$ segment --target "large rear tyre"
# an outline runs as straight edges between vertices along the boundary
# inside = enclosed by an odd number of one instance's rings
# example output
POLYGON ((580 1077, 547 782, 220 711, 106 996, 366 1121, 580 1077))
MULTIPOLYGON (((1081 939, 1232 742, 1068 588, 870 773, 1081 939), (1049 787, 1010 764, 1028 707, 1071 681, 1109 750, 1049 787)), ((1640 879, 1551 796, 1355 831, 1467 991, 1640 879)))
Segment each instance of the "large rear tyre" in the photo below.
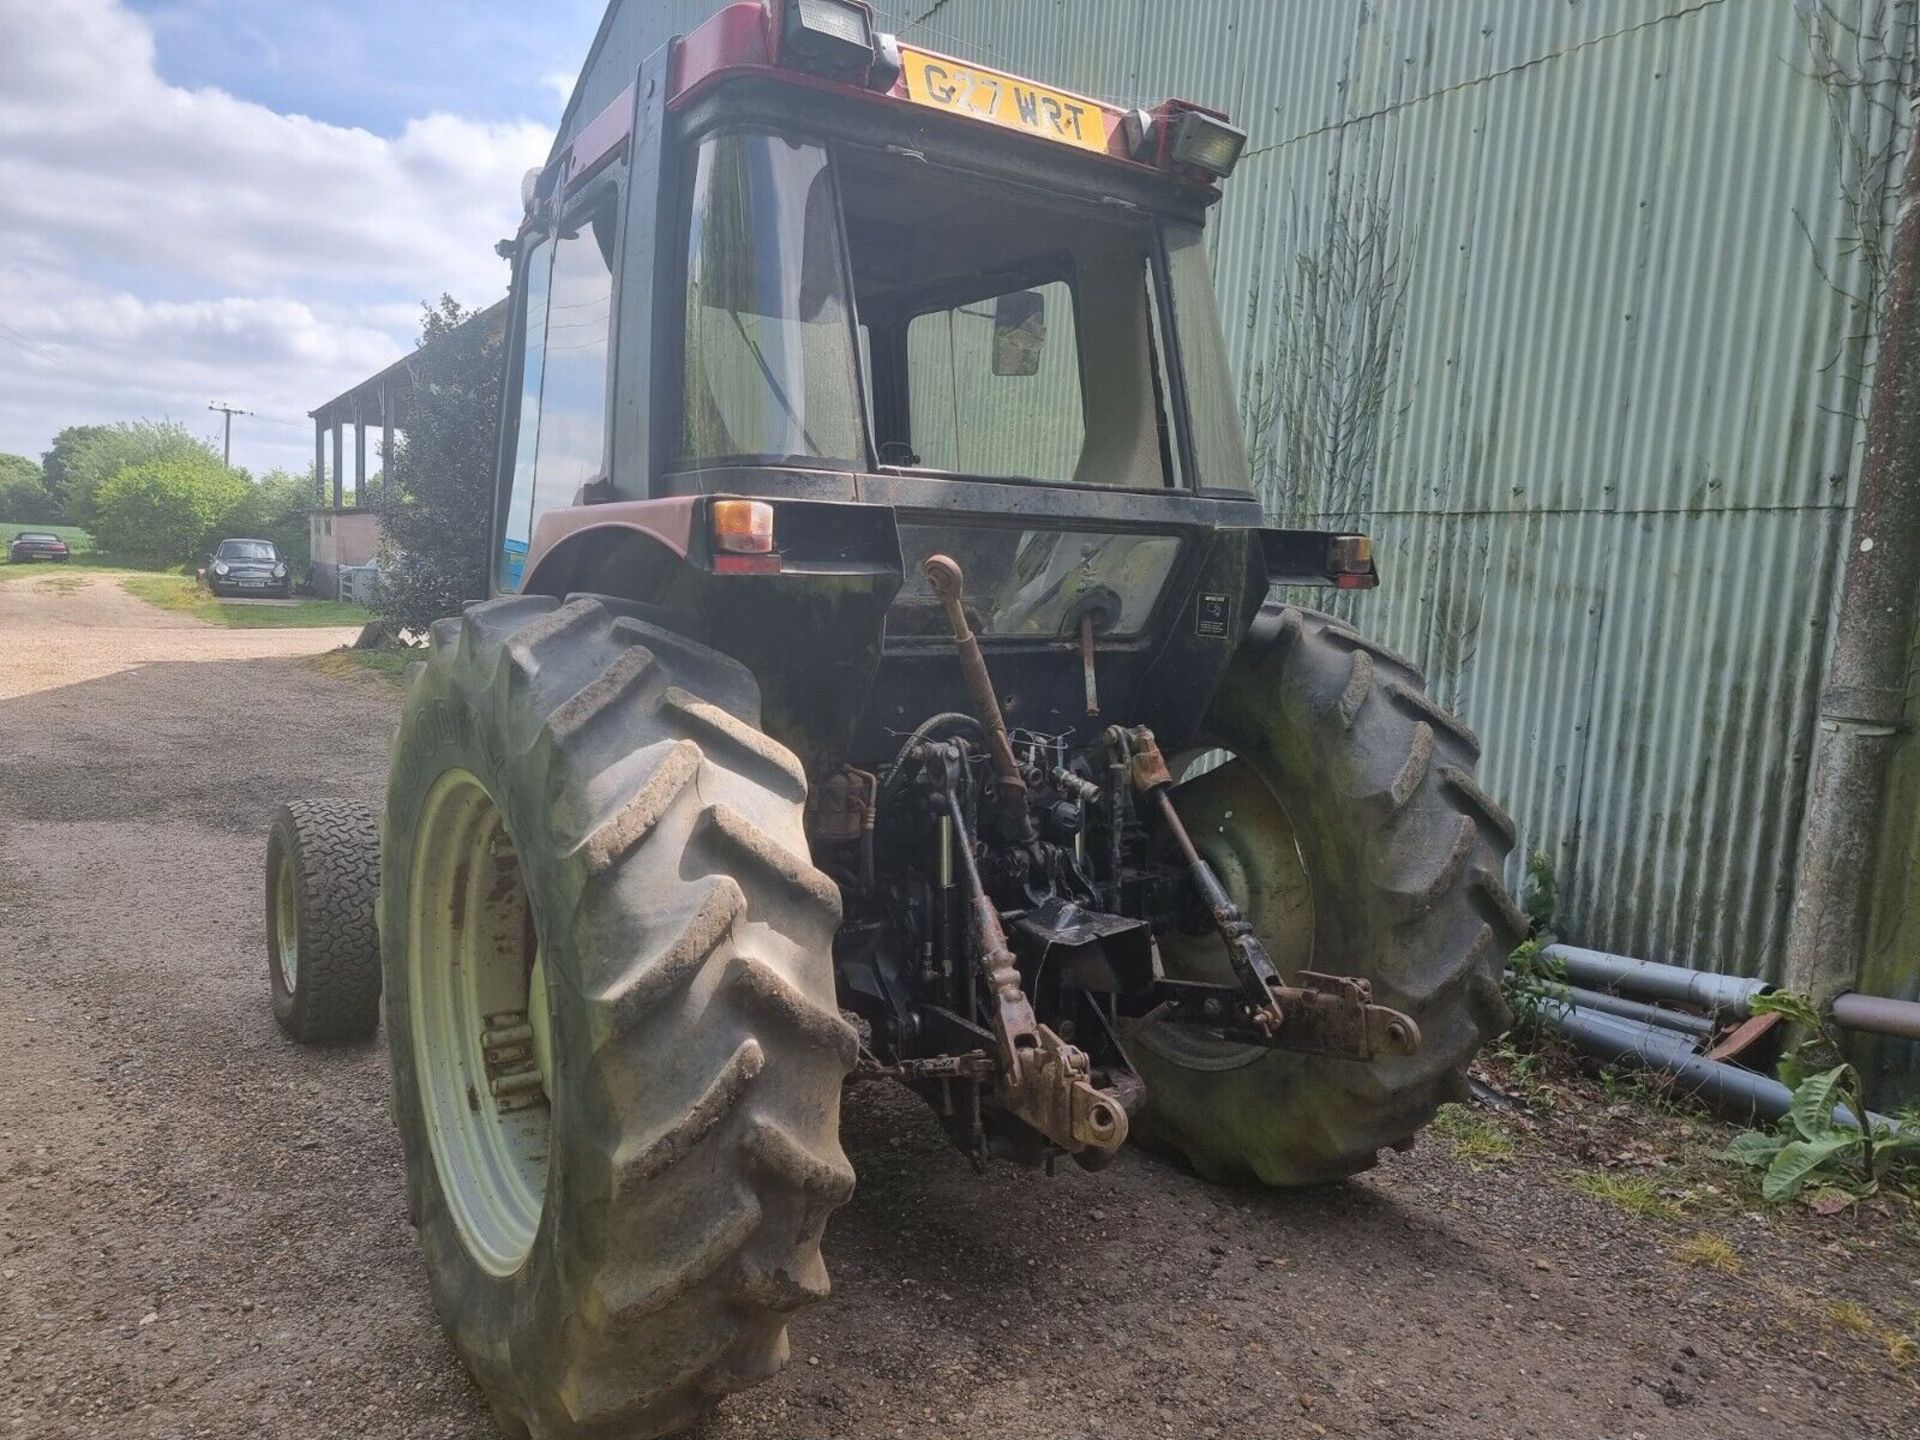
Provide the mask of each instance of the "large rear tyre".
POLYGON ((758 686, 736 662, 650 624, 614 600, 517 597, 480 604, 433 627, 430 659, 413 674, 394 751, 385 821, 381 914, 394 1105, 406 1152, 410 1211, 419 1229, 434 1299, 455 1346, 509 1432, 542 1440, 659 1436, 686 1427, 725 1393, 772 1375, 787 1358, 787 1319, 829 1288, 819 1247, 825 1220, 854 1184, 838 1139, 838 1099, 855 1040, 834 1006, 830 945, 840 912, 836 887, 810 865, 801 821, 806 781, 797 760, 758 730, 758 686))
MULTIPOLYGON (((1206 1177, 1289 1186, 1332 1181, 1373 1166, 1382 1147, 1405 1148, 1443 1101, 1465 1097, 1467 1066, 1481 1045, 1509 1023, 1499 983, 1505 959, 1526 925, 1503 885, 1502 860, 1515 841, 1511 821, 1472 779, 1479 749, 1473 733, 1425 695, 1422 677, 1410 663, 1327 615, 1272 603, 1262 609, 1212 704, 1206 739, 1234 753, 1229 764, 1177 787, 1173 797, 1186 825, 1285 974, 1306 968, 1370 979, 1376 1002, 1413 1015, 1423 1038, 1415 1055, 1366 1063, 1237 1045, 1164 1024, 1141 1026, 1131 1049, 1149 1089, 1138 1132, 1183 1153, 1206 1177)), ((1162 944, 1170 974, 1231 984, 1217 940, 1198 934, 1162 944)))
POLYGON ((381 970, 376 914, 379 867, 377 820, 369 807, 350 801, 297 800, 279 808, 270 828, 265 875, 269 973, 274 1016, 284 1032, 301 1043, 367 1039, 378 1025, 381 970))

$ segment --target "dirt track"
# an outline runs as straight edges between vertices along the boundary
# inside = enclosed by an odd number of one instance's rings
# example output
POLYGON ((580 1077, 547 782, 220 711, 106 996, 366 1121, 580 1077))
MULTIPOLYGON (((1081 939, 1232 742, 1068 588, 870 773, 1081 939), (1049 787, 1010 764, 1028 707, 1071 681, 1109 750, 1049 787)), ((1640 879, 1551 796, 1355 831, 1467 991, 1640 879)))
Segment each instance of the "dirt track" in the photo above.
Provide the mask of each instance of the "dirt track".
MULTIPOLYGON (((132 599, 111 576, 86 571, 70 572, 49 568, 44 572, 9 578, 0 587, 0 698, 38 693, 106 677, 142 664, 247 659, 307 654, 344 644, 357 633, 351 628, 224 629, 132 599)), ((55 728, 38 726, 7 729, 16 756, 31 752, 36 744, 64 741, 55 728)), ((205 715, 190 709, 184 717, 197 727, 205 715)), ((238 603, 280 604, 265 600, 238 603)))
MULTIPOLYGON (((298 653, 340 643, 333 632, 212 630, 156 612, 99 580, 76 589, 33 578, 0 586, 0 1109, 0 1432, 33 1437, 478 1436, 495 1433, 432 1317, 404 1212, 380 1043, 309 1053, 282 1040, 268 1012, 258 868, 271 806, 295 793, 377 799, 397 691, 373 677, 332 678, 298 653)), ((1722 1203, 1674 1223, 1632 1215, 1568 1188, 1584 1121, 1521 1136, 1518 1158, 1476 1172, 1432 1140, 1359 1181, 1311 1194, 1271 1195, 1210 1186, 1137 1154, 1101 1175, 974 1174, 905 1095, 862 1087, 848 1096, 847 1142, 861 1185, 828 1233, 836 1296, 793 1326, 795 1364, 780 1380, 730 1401, 710 1427, 713 1437, 1387 1437, 1910 1437, 1920 1432, 1920 1397, 1885 1352, 1890 1335, 1920 1332, 1920 1262, 1909 1225, 1878 1214, 1765 1221, 1722 1203), (1674 1247, 1703 1228, 1728 1236, 1746 1256, 1737 1275, 1681 1265, 1674 1247)))

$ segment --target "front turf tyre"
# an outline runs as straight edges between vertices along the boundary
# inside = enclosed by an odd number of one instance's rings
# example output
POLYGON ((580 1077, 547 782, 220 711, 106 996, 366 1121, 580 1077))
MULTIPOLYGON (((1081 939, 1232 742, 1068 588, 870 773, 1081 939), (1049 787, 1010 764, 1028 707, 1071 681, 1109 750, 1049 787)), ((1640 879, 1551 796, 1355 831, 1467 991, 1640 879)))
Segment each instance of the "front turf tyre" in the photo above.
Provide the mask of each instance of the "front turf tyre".
MULTIPOLYGON (((1515 839, 1511 820, 1474 782, 1478 743, 1467 727, 1427 697, 1413 665, 1327 615, 1269 602, 1253 624, 1207 714, 1206 737, 1236 757, 1172 792, 1183 820, 1282 970, 1358 975, 1371 981, 1375 1002, 1411 1014, 1423 1036, 1416 1054, 1366 1063, 1231 1044, 1185 1027, 1142 1025, 1131 1049, 1149 1089, 1140 1133, 1180 1152, 1206 1177, 1289 1186, 1329 1182, 1370 1167, 1382 1148, 1406 1148, 1442 1102, 1466 1098, 1466 1068, 1481 1045, 1510 1021, 1499 984, 1505 959, 1527 929, 1502 881, 1502 861, 1515 839)), ((1233 983, 1216 938, 1197 928, 1162 945, 1170 975, 1233 983)))
POLYGON ((662 1436, 690 1425, 722 1395, 772 1375, 786 1361, 788 1318, 829 1289, 819 1245, 826 1220, 854 1185, 838 1139, 839 1094, 856 1047, 835 1006, 830 946, 840 915, 838 891, 807 859, 800 763, 758 729, 759 687, 737 662, 644 621, 616 600, 530 597, 495 599, 432 626, 430 658, 413 672, 393 753, 385 819, 381 911, 394 1107, 406 1154, 410 1213, 419 1229, 435 1303, 456 1348, 510 1434, 544 1440, 662 1436))
POLYGON ((274 1016, 284 1032, 301 1043, 367 1039, 376 1031, 379 1015, 381 964, 376 920, 379 856, 377 821, 371 809, 354 801, 296 800, 279 808, 270 827, 265 873, 269 971, 274 1016))

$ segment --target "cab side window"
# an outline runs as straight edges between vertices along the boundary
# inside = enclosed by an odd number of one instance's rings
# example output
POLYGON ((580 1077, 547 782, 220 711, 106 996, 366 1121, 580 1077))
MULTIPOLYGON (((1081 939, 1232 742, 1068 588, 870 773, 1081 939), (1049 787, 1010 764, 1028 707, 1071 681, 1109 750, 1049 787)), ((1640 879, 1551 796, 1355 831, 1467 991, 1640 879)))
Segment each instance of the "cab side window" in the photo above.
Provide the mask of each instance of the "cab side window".
POLYGON ((557 234, 532 247, 525 262, 522 309, 524 345, 512 480, 496 563, 495 584, 500 592, 518 591, 533 529, 544 510, 584 503, 586 485, 606 475, 608 369, 610 352, 616 211, 610 197, 564 221, 557 234))
POLYGON ((613 281, 614 215, 609 203, 562 230, 556 243, 549 297, 537 465, 537 508, 583 504, 582 487, 606 474, 606 429, 613 281))
POLYGON ((511 482, 495 566, 495 587, 500 593, 518 591, 531 534, 535 463, 538 441, 552 248, 550 240, 542 240, 529 251, 523 263, 521 313, 523 343, 517 433, 511 482))

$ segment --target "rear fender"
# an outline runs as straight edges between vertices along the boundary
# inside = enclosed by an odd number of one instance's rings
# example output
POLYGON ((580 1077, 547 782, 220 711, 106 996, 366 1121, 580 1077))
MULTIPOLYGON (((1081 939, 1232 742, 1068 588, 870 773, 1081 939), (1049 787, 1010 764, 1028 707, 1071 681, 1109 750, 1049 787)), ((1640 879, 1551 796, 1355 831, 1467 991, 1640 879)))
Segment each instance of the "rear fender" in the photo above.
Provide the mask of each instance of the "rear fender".
POLYGON ((1363 565, 1342 560, 1341 542, 1359 538, 1342 533, 1257 526, 1221 526, 1210 535, 1184 592, 1172 606, 1163 642, 1142 680, 1136 710, 1171 751, 1200 740, 1205 716, 1235 654, 1273 586, 1370 588, 1379 582, 1368 546, 1363 565))
POLYGON ((695 495, 554 509, 540 517, 530 548, 523 594, 596 593, 659 607, 662 623, 742 661, 761 683, 763 727, 820 776, 845 757, 880 661, 886 612, 902 582, 902 562, 894 511, 888 506, 786 499, 765 501, 773 506, 775 552, 762 573, 729 573, 725 566, 740 559, 713 550, 709 509, 716 500, 745 497, 695 495))

